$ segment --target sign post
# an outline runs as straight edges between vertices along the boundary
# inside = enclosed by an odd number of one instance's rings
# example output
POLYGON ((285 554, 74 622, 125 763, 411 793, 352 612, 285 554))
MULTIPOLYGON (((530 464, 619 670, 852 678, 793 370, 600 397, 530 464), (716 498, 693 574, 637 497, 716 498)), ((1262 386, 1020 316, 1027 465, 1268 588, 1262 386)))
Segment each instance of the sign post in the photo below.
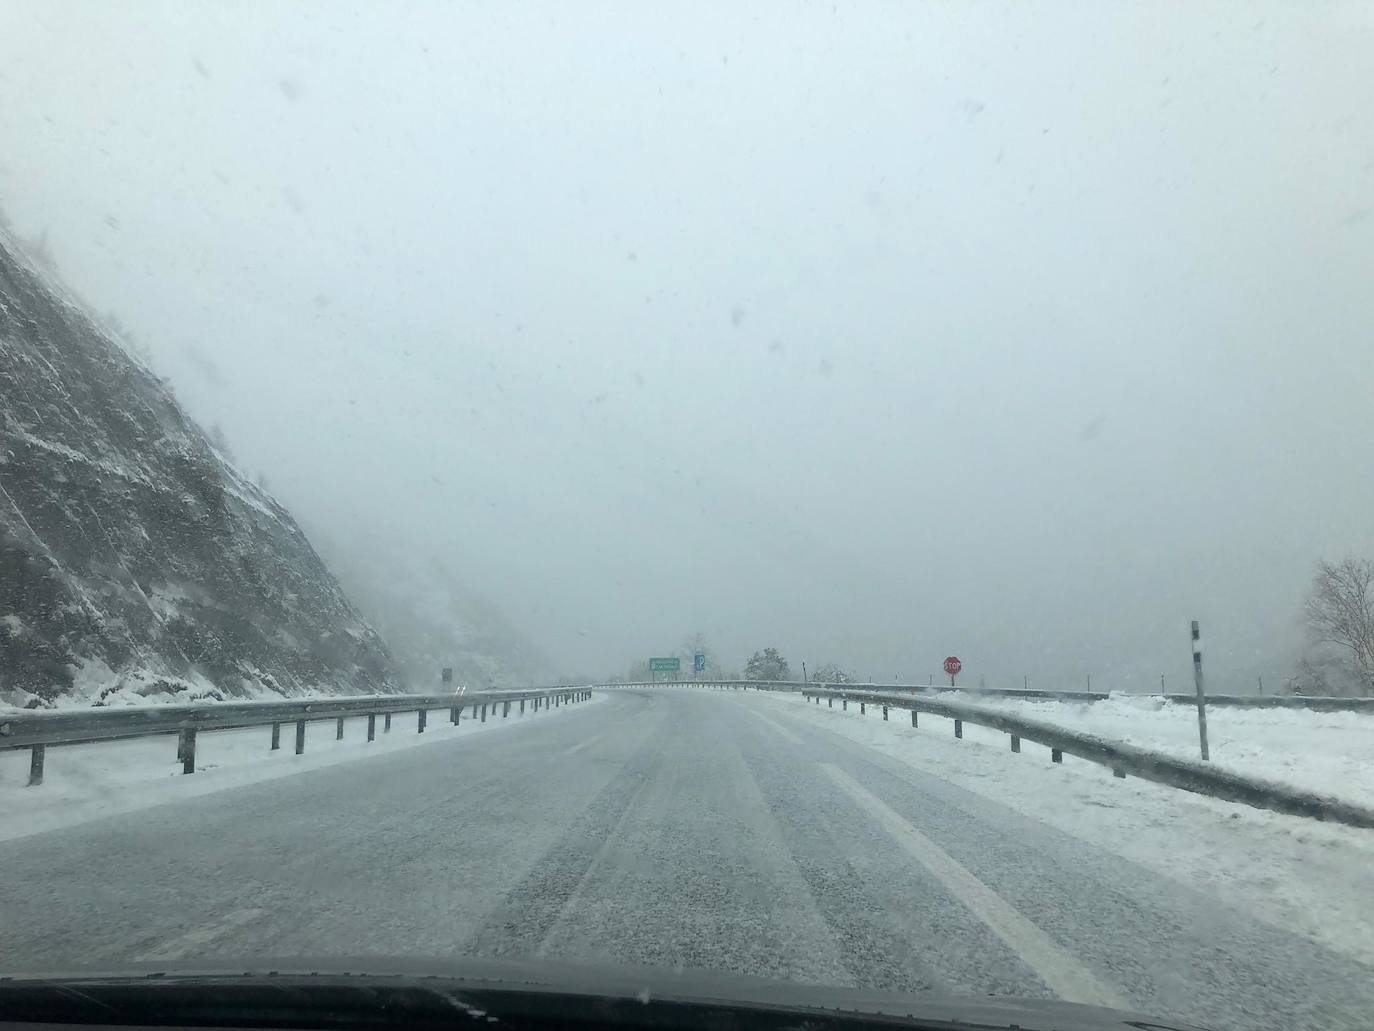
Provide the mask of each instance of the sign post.
POLYGON ((950 678, 951 687, 955 686, 955 676, 962 671, 962 664, 957 656, 949 656, 944 660, 943 667, 944 671, 950 678))
POLYGON ((651 657, 649 661, 651 680, 654 679, 652 674, 660 672, 677 674, 680 671, 681 663, 680 659, 676 657, 651 657))
POLYGON ((1204 679, 1202 668, 1202 651, 1199 622, 1194 620, 1191 624, 1192 651, 1198 720, 1201 759, 1205 761, 1209 760, 1205 702, 1204 679))

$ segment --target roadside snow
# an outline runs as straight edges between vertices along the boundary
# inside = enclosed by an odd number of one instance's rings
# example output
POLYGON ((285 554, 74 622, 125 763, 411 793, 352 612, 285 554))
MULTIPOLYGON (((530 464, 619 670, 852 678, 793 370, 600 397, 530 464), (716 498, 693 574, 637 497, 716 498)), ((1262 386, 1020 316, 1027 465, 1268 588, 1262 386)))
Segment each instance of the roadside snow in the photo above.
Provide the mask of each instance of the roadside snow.
MULTIPOLYGON (((1218 706, 1207 709, 1210 762, 1216 766, 1374 807, 1374 714, 1355 712, 1322 712, 1304 709, 1270 709, 1218 706)), ((1092 704, 1055 701, 989 697, 950 693, 940 698, 1005 712, 1188 759, 1199 758, 1197 708, 1147 696, 1121 694, 1092 704)))
MULTIPOLYGON (((204 703, 213 700, 220 693, 213 682, 196 672, 185 675, 160 674, 146 669, 115 671, 99 658, 87 657, 74 667, 72 689, 55 699, 57 709, 91 709, 98 701, 101 705, 118 707, 204 703), (152 689, 155 684, 158 690, 146 695, 141 692, 152 689)), ((280 694, 263 691, 237 701, 282 700, 280 694)), ((0 707, 1 717, 8 707, 0 707)))
POLYGON ((376 741, 366 742, 366 716, 346 719, 343 741, 336 741, 334 720, 307 723, 305 754, 294 755, 294 723, 282 724, 280 750, 270 751, 270 726, 198 733, 195 775, 183 775, 176 757, 176 738, 173 734, 117 741, 47 748, 43 785, 27 787, 30 749, 0 751, 0 840, 19 838, 120 813, 136 811, 170 801, 199 796, 342 763, 395 753, 400 750, 484 734, 509 731, 541 720, 570 718, 605 699, 604 693, 594 693, 588 701, 536 715, 529 706, 522 718, 515 703, 508 719, 490 714, 484 724, 470 716, 471 708, 465 709, 458 727, 449 724, 447 710, 431 709, 424 734, 417 733, 417 713, 393 714, 391 732, 384 732, 383 717, 377 719, 376 741))
POLYGON ((1065 755, 1063 765, 1050 764, 1048 750, 1026 742, 1020 755, 1009 752, 1008 735, 965 723, 963 740, 954 739, 951 720, 922 714, 919 729, 911 729, 908 712, 894 713, 886 723, 874 705, 864 717, 852 703, 848 712, 811 703, 795 694, 763 693, 744 695, 740 700, 765 712, 842 735, 929 774, 986 797, 1190 887, 1211 893, 1267 922, 1374 965, 1374 832, 1281 815, 1134 779, 1118 780, 1104 767, 1065 755))

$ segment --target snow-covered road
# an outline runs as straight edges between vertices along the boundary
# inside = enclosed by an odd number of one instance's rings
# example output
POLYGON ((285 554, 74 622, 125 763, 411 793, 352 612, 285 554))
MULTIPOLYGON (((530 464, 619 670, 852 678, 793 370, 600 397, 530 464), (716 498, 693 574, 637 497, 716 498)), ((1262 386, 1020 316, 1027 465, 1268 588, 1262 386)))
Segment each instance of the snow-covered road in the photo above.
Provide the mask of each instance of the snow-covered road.
MULTIPOLYGON (((815 982, 972 994, 1050 996, 1120 1005, 1222 1028, 1367 1028, 1374 1009, 1374 967, 1358 947, 1340 948, 1173 877, 1048 814, 1087 805, 1064 769, 886 723, 879 728, 895 743, 920 750, 921 763, 861 737, 879 730, 787 698, 667 689, 623 694, 500 733, 462 737, 1 842, 0 968, 186 958, 351 955, 505 956, 711 968, 815 982), (993 768, 1015 770, 1029 792, 1045 792, 1043 819, 1023 793, 1007 803, 967 785, 993 768)), ((1179 793, 1179 835, 1193 833, 1189 807, 1203 804, 1179 793)), ((1347 900, 1352 908, 1374 909, 1367 896, 1347 900)))

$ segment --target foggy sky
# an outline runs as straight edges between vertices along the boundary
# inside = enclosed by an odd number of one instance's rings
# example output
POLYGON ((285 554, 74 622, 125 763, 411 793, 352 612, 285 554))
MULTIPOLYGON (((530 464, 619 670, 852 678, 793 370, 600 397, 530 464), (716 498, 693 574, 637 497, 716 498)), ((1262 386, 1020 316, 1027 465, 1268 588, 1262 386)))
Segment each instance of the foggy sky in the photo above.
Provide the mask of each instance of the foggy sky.
POLYGON ((834 660, 860 676, 925 678, 952 651, 989 684, 1144 689, 1189 686, 1188 620, 1203 620, 1213 680, 1237 688, 1286 673, 1298 643, 1300 600, 1317 558, 1374 552, 1374 12, 1372 4, 459 3, 0 3, 0 201, 22 234, 46 233, 67 281, 99 310, 116 312, 202 424, 219 423, 237 455, 306 525, 412 564, 439 558, 495 603, 565 672, 611 673, 700 629, 730 666, 770 643, 811 666, 834 660))

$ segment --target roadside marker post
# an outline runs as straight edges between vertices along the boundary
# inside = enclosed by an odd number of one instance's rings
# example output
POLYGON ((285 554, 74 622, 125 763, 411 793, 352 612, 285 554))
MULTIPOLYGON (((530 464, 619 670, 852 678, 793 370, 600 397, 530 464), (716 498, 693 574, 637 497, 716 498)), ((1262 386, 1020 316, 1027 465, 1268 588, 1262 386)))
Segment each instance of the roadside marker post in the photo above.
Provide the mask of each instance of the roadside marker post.
POLYGON ((1198 720, 1201 759, 1209 762, 1209 753, 1206 716, 1204 678, 1202 666, 1202 649, 1199 622, 1193 619, 1191 627, 1192 651, 1198 720))

